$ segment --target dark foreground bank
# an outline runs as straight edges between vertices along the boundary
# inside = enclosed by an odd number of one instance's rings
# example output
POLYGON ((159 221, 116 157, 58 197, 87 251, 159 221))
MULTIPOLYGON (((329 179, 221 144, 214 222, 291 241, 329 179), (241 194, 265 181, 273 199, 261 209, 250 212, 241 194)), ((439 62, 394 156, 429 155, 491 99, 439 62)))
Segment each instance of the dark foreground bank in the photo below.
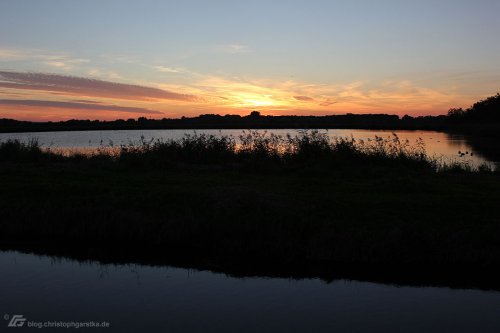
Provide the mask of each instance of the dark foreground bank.
POLYGON ((3 142, 0 146, 0 242, 2 249, 17 249, 118 262, 131 261, 188 265, 240 274, 369 278, 374 280, 469 286, 479 285, 498 289, 498 277, 494 271, 500 262, 500 221, 498 211, 500 199, 500 175, 484 167, 476 171, 461 165, 441 166, 427 157, 422 146, 412 147, 396 138, 362 143, 347 139, 331 142, 321 134, 310 132, 296 138, 285 138, 249 133, 239 146, 232 138, 197 136, 174 142, 144 142, 138 146, 123 147, 111 154, 102 152, 91 155, 62 156, 40 148, 36 143, 3 142))

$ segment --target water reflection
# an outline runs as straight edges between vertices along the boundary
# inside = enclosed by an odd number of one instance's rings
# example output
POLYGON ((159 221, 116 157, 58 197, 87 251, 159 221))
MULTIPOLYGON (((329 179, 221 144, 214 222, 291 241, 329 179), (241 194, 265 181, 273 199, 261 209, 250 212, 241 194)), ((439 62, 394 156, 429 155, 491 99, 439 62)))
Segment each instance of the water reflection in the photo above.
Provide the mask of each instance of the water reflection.
POLYGON ((489 136, 482 136, 478 135, 464 134, 462 137, 464 141, 469 146, 476 152, 486 160, 493 161, 497 163, 497 165, 500 164, 500 135, 495 137, 489 136))
MULTIPOLYGON (((253 278, 234 278, 221 274, 168 267, 154 267, 135 265, 106 265, 90 262, 84 263, 63 259, 56 259, 4 251, 0 256, 0 307, 4 314, 23 314, 28 320, 93 321, 109 321, 112 327, 104 331, 129 332, 163 331, 168 332, 395 332, 498 332, 500 328, 498 317, 500 293, 466 290, 452 290, 444 288, 423 288, 397 287, 372 283, 338 280, 328 284, 316 279, 297 280, 253 278)), ((7 326, 5 319, 0 325, 7 326)))

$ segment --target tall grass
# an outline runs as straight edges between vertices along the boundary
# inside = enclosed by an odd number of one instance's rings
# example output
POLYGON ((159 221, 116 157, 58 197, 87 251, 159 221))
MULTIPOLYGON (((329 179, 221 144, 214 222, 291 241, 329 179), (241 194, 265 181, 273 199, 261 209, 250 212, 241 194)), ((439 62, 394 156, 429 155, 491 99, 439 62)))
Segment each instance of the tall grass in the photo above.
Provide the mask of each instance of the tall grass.
POLYGON ((41 148, 37 139, 35 138, 31 138, 26 142, 22 142, 18 140, 8 140, 4 142, 0 142, 0 160, 32 161, 38 160, 43 157, 44 153, 41 148))
POLYGON ((312 164, 316 163, 351 164, 375 163, 417 167, 438 171, 492 171, 491 167, 484 165, 476 168, 466 163, 448 163, 440 161, 427 155, 424 142, 420 139, 413 145, 407 140, 402 140, 395 134, 388 138, 377 137, 366 140, 357 140, 352 137, 338 137, 331 139, 327 135, 316 130, 301 131, 295 136, 288 135, 284 136, 266 132, 252 131, 244 131, 237 139, 232 136, 220 136, 208 134, 186 134, 183 138, 176 140, 146 140, 143 136, 140 141, 118 146, 102 146, 85 154, 77 151, 69 154, 42 148, 35 138, 25 143, 15 139, 0 143, 0 161, 10 160, 14 161, 69 160, 104 160, 136 163, 151 162, 155 164, 190 163, 203 163, 218 164, 247 162, 265 164, 293 164, 298 162, 312 164))

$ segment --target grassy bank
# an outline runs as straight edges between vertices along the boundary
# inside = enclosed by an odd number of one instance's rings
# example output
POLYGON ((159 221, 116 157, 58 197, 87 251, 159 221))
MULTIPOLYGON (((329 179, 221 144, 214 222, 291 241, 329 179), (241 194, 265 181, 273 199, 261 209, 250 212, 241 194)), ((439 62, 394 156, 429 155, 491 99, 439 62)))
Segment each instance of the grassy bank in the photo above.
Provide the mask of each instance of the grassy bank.
POLYGON ((179 141, 141 143, 88 155, 63 156, 41 148, 34 142, 27 144, 12 141, 0 143, 0 241, 3 247, 72 252, 90 256, 128 259, 141 258, 193 262, 231 269, 250 267, 256 270, 280 270, 298 274, 312 272, 341 270, 345 267, 359 271, 408 269, 421 272, 438 268, 468 271, 473 267, 481 272, 500 265, 500 220, 498 210, 500 199, 500 175, 485 167, 475 171, 460 165, 444 166, 426 157, 424 144, 411 146, 395 137, 391 140, 377 139, 369 142, 341 139, 332 142, 318 132, 309 132, 293 138, 249 133, 238 140, 229 137, 191 136, 179 141))

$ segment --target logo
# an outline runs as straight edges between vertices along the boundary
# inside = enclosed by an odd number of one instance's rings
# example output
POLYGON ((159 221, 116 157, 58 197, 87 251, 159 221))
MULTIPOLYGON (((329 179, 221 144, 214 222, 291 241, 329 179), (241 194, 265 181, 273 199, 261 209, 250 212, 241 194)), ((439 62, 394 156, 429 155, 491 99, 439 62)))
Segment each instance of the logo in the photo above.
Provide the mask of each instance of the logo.
POLYGON ((8 327, 22 327, 26 321, 26 317, 25 319, 23 315, 13 315, 8 325, 8 327))

